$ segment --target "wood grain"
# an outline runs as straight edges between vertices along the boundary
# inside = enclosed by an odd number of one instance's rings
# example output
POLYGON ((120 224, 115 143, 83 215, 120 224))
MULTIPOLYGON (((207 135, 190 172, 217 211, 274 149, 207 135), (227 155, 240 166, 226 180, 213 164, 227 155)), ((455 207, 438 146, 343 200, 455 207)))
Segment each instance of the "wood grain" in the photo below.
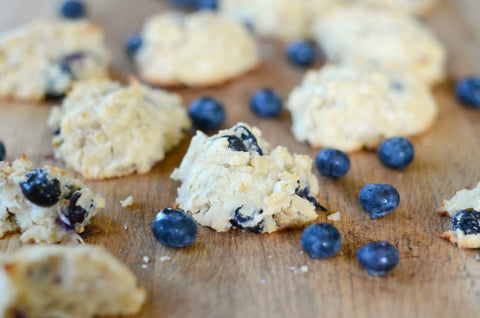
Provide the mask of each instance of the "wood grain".
MULTIPOLYGON (((451 0, 443 3, 425 18, 445 43, 450 53, 448 65, 449 80, 433 89, 440 111, 437 121, 429 131, 412 139, 416 152, 415 161, 404 171, 389 170, 381 165, 375 153, 363 151, 351 155, 352 168, 345 177, 333 180, 317 175, 321 190, 319 200, 332 212, 341 210, 341 221, 335 223, 342 236, 343 243, 339 253, 328 260, 313 260, 303 253, 300 244, 301 230, 261 235, 236 231, 221 234, 200 226, 196 243, 186 248, 178 250, 164 247, 155 241, 150 231, 151 221, 158 211, 174 202, 178 184, 169 179, 170 173, 180 162, 187 149, 192 133, 149 173, 100 182, 88 182, 90 187, 107 197, 107 209, 94 219, 85 238, 86 243, 101 244, 132 268, 150 295, 139 317, 422 317, 451 316, 476 317, 480 308, 480 262, 476 260, 477 250, 459 250, 453 245, 434 236, 450 226, 449 220, 436 215, 435 210, 443 198, 450 197, 460 188, 474 186, 480 179, 480 112, 462 107, 456 102, 452 93, 454 81, 465 75, 480 74, 478 59, 480 52, 480 2, 471 0, 451 0), (396 245, 401 255, 399 266, 385 277, 372 277, 358 265, 355 256, 356 249, 373 240, 386 240, 396 245), (396 211, 383 218, 372 221, 359 205, 357 195, 362 186, 371 182, 393 183, 401 195, 401 204, 396 211), (133 196, 136 205, 130 209, 123 209, 118 202, 129 195, 133 196), (150 258, 147 268, 142 268, 144 255, 150 258), (172 260, 161 262, 161 256, 169 256, 172 260), (308 266, 308 272, 301 272, 300 266, 308 266)), ((315 156, 316 150, 295 141, 290 132, 291 119, 287 111, 274 120, 259 119, 252 114, 248 105, 249 96, 260 87, 267 86, 278 90, 285 99, 291 88, 298 84, 305 71, 286 64, 281 44, 264 42, 260 45, 264 63, 260 68, 235 81, 214 89, 177 90, 189 102, 194 98, 207 93, 223 101, 227 109, 226 128, 241 120, 259 127, 271 145, 284 145, 294 152, 315 156)), ((0 103, 0 137, 6 144, 9 161, 24 153, 38 164, 64 165, 51 158, 51 133, 44 124, 50 105, 31 105, 23 103, 0 103)), ((124 80, 131 70, 122 49, 125 36, 139 30, 146 17, 168 6, 164 3, 152 0, 132 1, 90 0, 89 5, 91 17, 106 29, 109 45, 114 55, 113 68, 124 80)), ((52 16, 59 1, 1 0, 0 5, 0 31, 39 16, 52 16)), ((18 235, 12 235, 0 241, 0 251, 12 251, 19 248, 18 235)), ((321 213, 317 221, 325 223, 327 213, 321 213)))

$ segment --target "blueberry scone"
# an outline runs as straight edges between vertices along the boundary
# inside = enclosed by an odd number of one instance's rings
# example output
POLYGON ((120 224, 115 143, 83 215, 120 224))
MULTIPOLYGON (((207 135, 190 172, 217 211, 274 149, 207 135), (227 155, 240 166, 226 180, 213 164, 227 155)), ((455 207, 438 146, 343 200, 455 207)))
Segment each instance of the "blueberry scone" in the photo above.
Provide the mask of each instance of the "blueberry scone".
POLYGON ((353 151, 366 146, 374 146, 384 138, 396 136, 408 136, 420 133, 428 128, 435 119, 437 112, 437 106, 427 86, 421 81, 416 78, 397 73, 367 68, 362 68, 329 64, 318 70, 310 70, 304 77, 302 83, 290 93, 287 103, 287 107, 292 115, 292 132, 298 141, 309 143, 312 147, 331 147, 340 149, 344 151, 353 151))
POLYGON ((183 135, 183 130, 189 127, 190 123, 186 110, 179 95, 148 87, 135 82, 128 86, 123 86, 119 83, 107 80, 92 80, 76 84, 63 102, 61 107, 57 106, 52 109, 47 124, 56 131, 53 141, 55 156, 88 179, 102 179, 122 176, 133 173, 146 173, 159 161, 165 157, 165 153, 179 143, 183 135))
POLYGON ((397 11, 375 9, 359 7, 335 9, 328 12, 314 23, 312 30, 317 41, 320 45, 329 61, 345 63, 390 69, 414 75, 431 85, 443 79, 445 75, 446 52, 443 46, 431 31, 418 20, 407 14, 397 11))
POLYGON ((204 11, 188 15, 170 12, 151 17, 146 23, 141 34, 142 44, 133 56, 140 78, 146 82, 153 84, 167 86, 183 85, 192 86, 207 86, 220 84, 228 80, 241 75, 254 68, 260 62, 255 41, 244 26, 235 21, 210 12, 204 11))
POLYGON ((444 232, 441 236, 442 238, 449 239, 452 243, 456 243, 460 249, 469 248, 480 248, 480 183, 478 183, 475 189, 464 189, 459 191, 450 199, 444 200, 438 210, 439 213, 443 215, 449 215, 452 219, 452 230, 444 232))
POLYGON ((414 14, 422 14, 426 12, 438 4, 439 0, 353 0, 355 3, 372 7, 383 8, 393 10, 397 10, 414 14))
POLYGON ((62 97, 70 87, 73 81, 95 78, 103 78, 108 77, 109 56, 104 41, 103 31, 97 26, 85 20, 75 20, 45 21, 34 22, 0 34, 0 97, 31 101, 39 101, 49 97, 62 97))
POLYGON ((7 318, 27 317, 31 318, 52 317, 85 318, 108 315, 124 315, 137 313, 146 299, 146 291, 139 286, 136 277, 127 267, 111 255, 103 248, 90 245, 66 246, 45 245, 25 247, 12 254, 0 254, 0 316, 7 318))
POLYGON ((311 160, 309 156, 290 154, 285 147, 277 147, 272 150, 266 141, 261 138, 261 131, 244 123, 239 123, 230 129, 220 131, 210 138, 200 131, 193 138, 189 148, 180 166, 173 171, 171 178, 183 182, 178 189, 177 202, 181 208, 191 213, 194 219, 202 225, 211 227, 220 232, 235 228, 259 233, 276 231, 283 228, 297 227, 315 219, 317 215, 316 211, 325 209, 316 200, 319 189, 316 178, 311 172, 311 160))
POLYGON ((46 243, 54 243, 66 241, 71 238, 81 240, 77 233, 82 233, 85 227, 100 209, 104 208, 105 204, 104 198, 93 192, 79 180, 65 178, 65 172, 55 167, 47 166, 35 169, 32 162, 24 156, 16 159, 13 163, 0 162, 0 238, 11 232, 22 232, 20 239, 25 242, 46 243))

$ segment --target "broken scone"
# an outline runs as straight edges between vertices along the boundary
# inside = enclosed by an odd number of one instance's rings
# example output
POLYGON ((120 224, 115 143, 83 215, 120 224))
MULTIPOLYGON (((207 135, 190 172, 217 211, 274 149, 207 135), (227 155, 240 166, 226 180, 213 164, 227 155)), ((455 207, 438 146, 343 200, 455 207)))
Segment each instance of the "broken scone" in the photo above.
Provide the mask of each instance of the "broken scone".
POLYGON ((81 240, 77 233, 82 233, 85 227, 100 209, 104 208, 105 204, 104 198, 93 192, 78 179, 66 179, 64 171, 50 166, 34 169, 32 162, 24 156, 17 159, 12 163, 0 162, 0 238, 8 233, 18 231, 22 232, 20 239, 25 242, 46 243, 54 243, 66 241, 70 238, 81 240))
POLYGON ((139 311, 146 298, 146 291, 139 286, 136 277, 127 267, 108 253, 102 248, 89 245, 67 246, 48 245, 25 247, 12 254, 0 254, 0 316, 7 318, 29 317, 33 318, 50 317, 90 318, 95 316, 135 314, 139 311))
POLYGON ((178 189, 177 202, 182 209, 191 213, 194 219, 202 225, 211 227, 220 232, 235 228, 259 233, 276 231, 283 228, 297 227, 315 219, 317 215, 316 211, 325 209, 316 200, 319 189, 316 178, 311 171, 312 162, 309 156, 290 154, 286 148, 279 146, 272 150, 266 141, 261 138, 261 131, 244 123, 239 123, 230 129, 219 131, 216 135, 209 137, 199 131, 193 138, 189 148, 180 166, 173 171, 171 178, 183 182, 178 189))

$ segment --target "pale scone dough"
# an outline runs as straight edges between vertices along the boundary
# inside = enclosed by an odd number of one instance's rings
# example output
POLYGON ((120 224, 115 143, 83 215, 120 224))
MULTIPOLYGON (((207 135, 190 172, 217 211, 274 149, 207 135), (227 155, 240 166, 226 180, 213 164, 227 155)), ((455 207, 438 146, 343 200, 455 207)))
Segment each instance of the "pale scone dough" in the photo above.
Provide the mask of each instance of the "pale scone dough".
POLYGON ((63 20, 55 21, 39 20, 0 34, 0 98, 7 98, 30 101, 40 101, 49 96, 60 97, 69 89, 73 81, 108 77, 109 56, 104 41, 103 31, 97 26, 86 20, 63 20))
POLYGON ((141 79, 149 83, 166 86, 180 85, 195 86, 207 86, 220 84, 228 80, 239 76, 254 68, 260 62, 255 41, 244 26, 234 20, 223 17, 213 12, 202 11, 188 15, 172 12, 161 14, 148 19, 141 33, 142 45, 133 57, 141 79))
POLYGON ((413 14, 421 15, 427 12, 440 2, 439 0, 350 0, 359 5, 364 5, 372 7, 383 8, 393 10, 397 10, 413 14))
POLYGON ((431 86, 444 78, 445 74, 446 53, 444 47, 430 30, 417 19, 407 14, 398 11, 382 10, 360 7, 348 7, 350 8, 334 9, 329 11, 314 23, 312 30, 316 39, 329 61, 385 68, 417 76, 431 86))
POLYGON ((105 199, 92 191, 79 180, 65 178, 65 172, 55 167, 47 166, 42 168, 49 180, 58 180, 60 193, 58 202, 49 207, 42 207, 28 200, 23 193, 20 183, 28 180, 27 174, 34 169, 32 162, 24 156, 16 159, 13 163, 0 162, 0 238, 8 233, 21 231, 20 240, 25 242, 46 243, 55 243, 67 241, 71 239, 81 240, 77 233, 82 233, 85 227, 101 208, 105 207, 105 199))
POLYGON ((89 245, 68 246, 47 245, 24 247, 14 253, 0 255, 0 316, 6 318, 27 317, 31 318, 52 317, 75 318, 87 318, 100 316, 125 315, 139 312, 146 297, 146 292, 138 283, 137 279, 130 269, 100 247, 89 245))
POLYGON ((116 82, 105 80, 101 81, 94 80, 85 82, 77 83, 64 101, 61 107, 54 107, 51 111, 47 124, 58 132, 53 139, 55 157, 65 161, 68 165, 88 179, 102 179, 122 176, 133 173, 146 173, 159 161, 165 157, 165 153, 179 143, 183 136, 183 131, 191 125, 186 110, 179 95, 148 87, 135 82, 128 86, 123 86, 116 82))
POLYGON ((301 84, 292 91, 287 102, 287 107, 292 115, 292 132, 298 141, 309 143, 312 147, 329 147, 336 148, 346 151, 354 151, 366 146, 374 146, 384 138, 396 136, 408 136, 420 133, 428 128, 435 119, 437 112, 437 107, 433 97, 425 84, 414 77, 410 77, 394 72, 390 72, 367 68, 361 68, 329 64, 320 69, 307 72, 301 84))
POLYGON ((272 150, 267 142, 261 138, 261 131, 244 123, 239 123, 230 129, 219 131, 216 135, 209 137, 199 131, 193 138, 189 148, 180 166, 173 171, 171 178, 183 182, 178 189, 177 202, 181 208, 189 212, 197 222, 221 232, 235 228, 260 233, 276 231, 280 229, 301 226, 317 217, 316 209, 320 210, 324 209, 316 199, 319 189, 316 178, 311 171, 312 162, 309 156, 290 154, 285 147, 278 146, 272 150))

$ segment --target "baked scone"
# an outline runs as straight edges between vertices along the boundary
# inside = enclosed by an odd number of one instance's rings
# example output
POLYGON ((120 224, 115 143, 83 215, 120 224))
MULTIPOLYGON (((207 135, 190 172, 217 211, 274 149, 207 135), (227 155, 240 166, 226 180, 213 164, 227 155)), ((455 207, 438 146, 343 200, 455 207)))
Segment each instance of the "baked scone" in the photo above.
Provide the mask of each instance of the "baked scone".
POLYGON ((18 231, 23 232, 19 239, 24 242, 47 243, 56 243, 74 239, 81 240, 77 233, 82 233, 85 227, 100 209, 104 208, 105 204, 104 198, 93 192, 78 179, 66 179, 64 171, 50 166, 34 169, 33 163, 23 155, 12 163, 0 161, 0 238, 8 233, 18 231))
POLYGON ((111 255, 103 248, 90 245, 67 246, 49 245, 24 247, 12 254, 0 254, 0 316, 6 318, 15 318, 22 317, 37 318, 52 317, 85 318, 108 315, 120 315, 133 314, 139 312, 146 297, 146 291, 139 286, 136 277, 127 267, 111 255))
POLYGON ((190 213, 197 222, 221 232, 235 228, 260 233, 276 231, 283 228, 297 227, 315 219, 317 215, 316 210, 324 209, 316 199, 319 189, 316 178, 311 171, 311 158, 304 155, 291 155, 285 147, 278 146, 272 150, 267 142, 261 138, 261 131, 244 123, 239 123, 230 129, 219 131, 216 135, 209 137, 200 131, 193 138, 189 148, 180 166, 173 171, 171 178, 183 182, 178 189, 177 202, 181 208, 190 213))
POLYGON ((186 110, 179 95, 151 88, 134 81, 131 85, 125 87, 116 82, 105 80, 92 80, 76 84, 61 105, 52 108, 47 124, 57 132, 53 139, 54 151, 56 157, 64 161, 71 167, 88 179, 102 179, 122 176, 133 173, 146 173, 159 161, 165 157, 165 153, 179 143, 183 135, 183 130, 189 127, 190 123, 186 110))
POLYGON ((329 64, 320 69, 308 71, 300 85, 293 90, 289 96, 286 106, 292 115, 292 132, 298 141, 309 143, 312 147, 331 147, 346 151, 354 151, 366 146, 373 146, 377 144, 384 138, 396 136, 408 136, 417 134, 427 129, 435 119, 437 112, 437 107, 434 99, 426 85, 418 79, 394 72, 381 71, 376 69, 354 67, 343 65, 329 64))
POLYGON ((40 20, 5 32, 0 35, 0 98, 8 98, 29 101, 40 101, 47 97, 62 97, 70 87, 73 81, 108 77, 109 56, 104 41, 103 31, 97 26, 86 20, 66 20, 52 21, 40 20))
POLYGON ((316 39, 329 61, 389 69, 414 75, 431 85, 435 84, 444 78, 445 74, 446 53, 444 47, 430 30, 417 19, 407 14, 398 11, 382 10, 360 7, 348 7, 350 8, 334 9, 329 11, 314 23, 312 30, 316 39))
POLYGON ((171 12, 158 15, 148 19, 141 33, 142 44, 138 51, 133 56, 140 78, 146 82, 157 85, 166 86, 184 85, 189 86, 209 86, 223 83, 228 80, 239 76, 254 68, 260 62, 255 41, 244 26, 237 22, 208 11, 201 11, 188 15, 171 12))
POLYGON ((413 14, 421 15, 425 13, 431 9, 440 2, 438 0, 351 0, 356 4, 369 6, 372 7, 383 8, 393 10, 397 10, 413 14))

